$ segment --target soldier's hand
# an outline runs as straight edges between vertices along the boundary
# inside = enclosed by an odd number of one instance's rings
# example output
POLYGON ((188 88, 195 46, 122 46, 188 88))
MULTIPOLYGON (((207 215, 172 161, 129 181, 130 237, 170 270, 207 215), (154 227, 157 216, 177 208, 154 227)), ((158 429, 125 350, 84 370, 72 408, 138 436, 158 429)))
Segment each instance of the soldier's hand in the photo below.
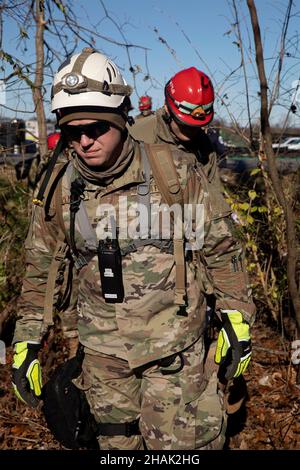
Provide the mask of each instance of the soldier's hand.
POLYGON ((16 342, 14 348, 15 353, 13 359, 12 374, 13 386, 16 396, 22 401, 32 407, 36 407, 38 405, 42 387, 41 370, 40 364, 38 358, 38 352, 41 344, 28 341, 28 342, 16 342))
POLYGON ((244 373, 248 366, 250 361, 252 352, 249 325, 244 321, 241 312, 234 310, 224 310, 220 312, 223 326, 219 333, 217 343, 215 357, 215 362, 220 365, 218 375, 221 381, 224 377, 227 381, 244 373))

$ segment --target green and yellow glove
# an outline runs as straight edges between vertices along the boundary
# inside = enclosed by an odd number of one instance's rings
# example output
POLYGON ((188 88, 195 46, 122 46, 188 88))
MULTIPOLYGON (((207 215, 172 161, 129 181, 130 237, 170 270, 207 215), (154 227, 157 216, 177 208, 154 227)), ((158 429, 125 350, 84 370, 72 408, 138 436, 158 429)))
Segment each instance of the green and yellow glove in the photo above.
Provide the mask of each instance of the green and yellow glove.
POLYGON ((217 343, 215 357, 215 362, 220 365, 219 370, 219 379, 225 378, 227 381, 244 373, 248 366, 250 361, 252 352, 249 325, 244 321, 241 313, 236 310, 222 310, 221 313, 222 324, 223 326, 219 333, 217 343))
POLYGON ((38 358, 38 352, 41 344, 28 341, 29 342, 17 342, 14 347, 15 354, 13 358, 12 375, 13 383, 12 383, 16 396, 22 401, 32 407, 37 407, 42 391, 41 367, 38 358))

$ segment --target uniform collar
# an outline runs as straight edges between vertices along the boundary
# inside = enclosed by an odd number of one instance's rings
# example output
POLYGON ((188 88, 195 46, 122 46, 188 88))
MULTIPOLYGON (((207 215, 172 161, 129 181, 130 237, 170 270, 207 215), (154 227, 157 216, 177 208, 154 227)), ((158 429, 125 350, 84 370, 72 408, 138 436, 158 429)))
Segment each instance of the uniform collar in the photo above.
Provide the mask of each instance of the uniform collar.
POLYGON ((101 193, 107 194, 128 186, 132 186, 137 185, 145 181, 145 178, 142 170, 141 161, 141 154, 139 144, 130 137, 128 137, 133 146, 133 156, 131 161, 125 171, 119 175, 115 176, 111 183, 107 184, 97 184, 87 181, 86 182, 86 191, 98 191, 101 187, 101 193))

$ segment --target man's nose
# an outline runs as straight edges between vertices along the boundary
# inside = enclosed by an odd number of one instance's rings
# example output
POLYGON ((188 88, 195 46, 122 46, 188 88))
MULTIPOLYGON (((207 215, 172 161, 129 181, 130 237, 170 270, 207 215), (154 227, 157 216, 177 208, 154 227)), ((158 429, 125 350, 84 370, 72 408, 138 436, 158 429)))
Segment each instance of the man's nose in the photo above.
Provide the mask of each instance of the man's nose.
POLYGON ((95 140, 91 138, 84 133, 82 133, 80 137, 80 143, 82 147, 85 147, 91 145, 94 141, 95 140))

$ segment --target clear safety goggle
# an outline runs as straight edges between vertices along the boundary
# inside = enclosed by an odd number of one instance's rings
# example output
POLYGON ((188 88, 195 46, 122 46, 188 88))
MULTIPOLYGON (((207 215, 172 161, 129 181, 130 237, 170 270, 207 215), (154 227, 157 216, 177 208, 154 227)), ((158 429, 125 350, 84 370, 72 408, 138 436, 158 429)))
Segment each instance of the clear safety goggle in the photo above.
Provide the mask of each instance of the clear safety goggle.
POLYGON ((213 111, 213 102, 211 102, 207 104, 200 105, 196 104, 197 105, 187 102, 188 101, 183 101, 179 102, 175 100, 173 100, 178 110, 184 114, 192 116, 195 119, 200 119, 209 114, 213 111))

